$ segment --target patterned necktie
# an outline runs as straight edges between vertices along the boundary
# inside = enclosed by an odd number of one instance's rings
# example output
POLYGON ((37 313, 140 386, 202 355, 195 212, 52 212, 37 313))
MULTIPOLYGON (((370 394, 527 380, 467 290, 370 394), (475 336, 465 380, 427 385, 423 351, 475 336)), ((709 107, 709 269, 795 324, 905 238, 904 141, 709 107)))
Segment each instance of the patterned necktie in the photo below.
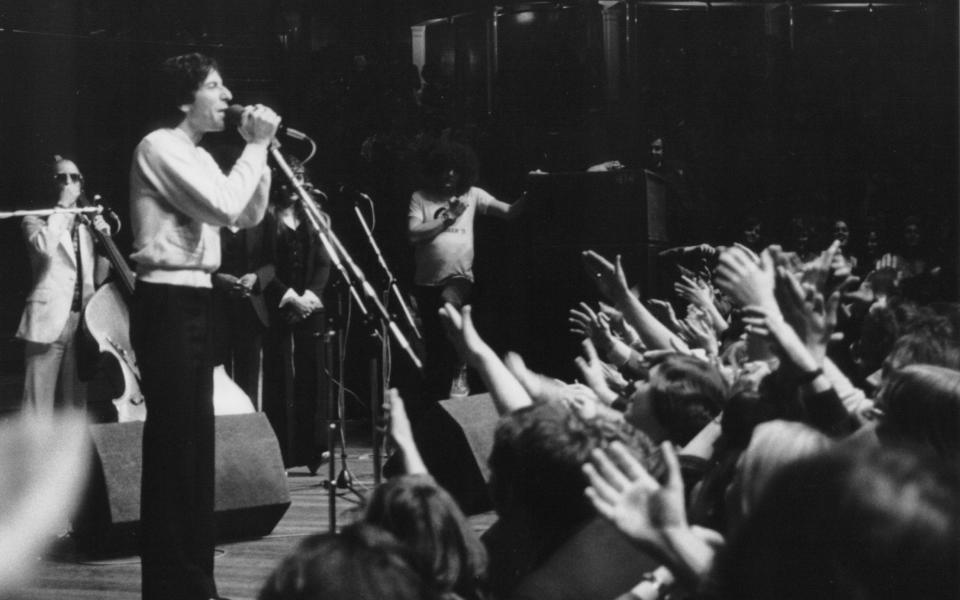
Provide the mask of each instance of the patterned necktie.
POLYGON ((72 241, 76 262, 76 280, 71 308, 72 312, 80 312, 82 305, 83 277, 83 268, 81 256, 79 236, 79 222, 75 223, 71 233, 72 241))

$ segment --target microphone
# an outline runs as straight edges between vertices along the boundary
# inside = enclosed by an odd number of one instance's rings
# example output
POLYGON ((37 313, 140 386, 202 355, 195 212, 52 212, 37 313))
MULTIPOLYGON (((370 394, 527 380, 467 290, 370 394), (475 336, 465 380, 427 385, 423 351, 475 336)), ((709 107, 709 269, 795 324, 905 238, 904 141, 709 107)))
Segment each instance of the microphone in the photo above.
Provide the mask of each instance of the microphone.
POLYGON ((326 201, 328 198, 327 194, 320 189, 316 187, 312 184, 308 182, 303 182, 302 186, 304 190, 313 195, 322 197, 326 201))
MULTIPOLYGON (((228 107, 225 112, 224 119, 225 125, 232 128, 239 127, 242 121, 242 115, 245 107, 239 104, 235 104, 228 107)), ((285 135, 293 139, 305 141, 310 139, 308 135, 296 129, 281 124, 277 129, 277 133, 285 135)))
POLYGON ((347 184, 341 183, 338 188, 339 193, 345 195, 349 194, 361 197, 367 201, 372 203, 372 200, 369 195, 347 184))

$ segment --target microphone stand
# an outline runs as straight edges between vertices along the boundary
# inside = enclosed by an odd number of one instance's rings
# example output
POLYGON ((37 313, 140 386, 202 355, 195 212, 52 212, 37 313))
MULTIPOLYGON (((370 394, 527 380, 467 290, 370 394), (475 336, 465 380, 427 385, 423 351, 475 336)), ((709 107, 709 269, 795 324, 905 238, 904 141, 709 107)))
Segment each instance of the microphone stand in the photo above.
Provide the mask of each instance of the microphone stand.
MULTIPOLYGON (((404 350, 417 369, 422 372, 423 366, 404 335, 391 317, 360 269, 330 227, 329 217, 322 212, 296 176, 279 150, 280 144, 274 139, 270 145, 269 152, 277 165, 284 174, 299 196, 303 210, 311 227, 317 235, 349 290, 367 322, 371 324, 374 318, 378 317, 385 332, 389 332, 404 350), (358 287, 363 290, 364 295, 376 311, 376 315, 372 315, 360 294, 358 287)), ((330 513, 335 516, 336 484, 331 481, 329 488, 330 513)), ((376 440, 377 432, 379 406, 372 406, 374 436, 376 440)), ((373 330, 385 345, 389 339, 378 331, 373 330)), ((330 473, 334 470, 333 464, 334 454, 331 447, 331 460, 330 473)), ((380 475, 378 469, 374 474, 378 482, 380 475)), ((336 527, 332 520, 331 527, 336 527)), ((377 454, 375 445, 374 456, 377 454)), ((343 416, 341 409, 341 421, 343 416)))
MULTIPOLYGON (((367 239, 377 258, 379 265, 386 275, 388 289, 384 291, 384 304, 388 304, 391 292, 401 308, 407 324, 417 337, 422 341, 422 336, 400 291, 393 274, 383 256, 378 244, 373 236, 372 232, 358 206, 355 203, 353 208, 367 239)), ((374 424, 378 423, 379 414, 377 408, 383 405, 385 389, 389 384, 385 375, 389 349, 385 332, 380 332, 381 342, 379 356, 372 354, 369 368, 371 391, 371 411, 374 424)), ((381 448, 382 442, 380 430, 376 425, 373 429, 373 450, 374 480, 375 484, 380 484, 382 456, 381 448)), ((373 205, 372 200, 364 193, 356 192, 367 200, 373 205)))
MULTIPOLYGON (((423 339, 422 335, 417 326, 410 310, 397 284, 396 279, 384 258, 378 245, 367 223, 358 206, 354 204, 354 211, 369 242, 377 258, 379 265, 386 275, 389 291, 400 305, 406 324, 419 340, 423 339)), ((372 200, 365 194, 358 192, 357 193, 366 199, 372 204, 372 200)))

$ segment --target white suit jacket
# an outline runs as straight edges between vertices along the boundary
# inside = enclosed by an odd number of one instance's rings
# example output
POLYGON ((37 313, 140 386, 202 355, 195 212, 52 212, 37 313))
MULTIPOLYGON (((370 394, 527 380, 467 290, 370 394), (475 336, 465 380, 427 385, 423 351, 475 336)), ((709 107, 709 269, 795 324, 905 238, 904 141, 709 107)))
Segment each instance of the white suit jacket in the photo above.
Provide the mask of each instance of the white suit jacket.
MULTIPOLYGON (((30 216, 24 218, 21 225, 27 244, 33 275, 34 285, 27 299, 17 333, 17 338, 38 343, 52 343, 59 337, 69 317, 77 276, 76 258, 71 235, 74 217, 66 214, 55 214, 46 218, 30 216)), ((79 225, 79 245, 82 263, 83 284, 82 293, 84 306, 93 293, 95 273, 103 272, 103 264, 97 265, 91 233, 85 225, 79 225)))

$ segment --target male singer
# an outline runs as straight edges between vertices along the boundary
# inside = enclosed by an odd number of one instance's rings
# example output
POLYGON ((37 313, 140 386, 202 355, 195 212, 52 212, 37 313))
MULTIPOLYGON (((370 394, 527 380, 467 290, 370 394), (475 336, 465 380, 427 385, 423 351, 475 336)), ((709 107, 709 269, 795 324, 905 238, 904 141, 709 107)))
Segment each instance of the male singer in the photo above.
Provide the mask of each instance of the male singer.
POLYGON ((227 176, 222 173, 211 156, 197 145, 206 133, 224 130, 224 115, 232 96, 222 81, 216 61, 197 53, 170 58, 161 65, 159 92, 167 108, 173 109, 169 125, 149 133, 136 147, 130 172, 131 211, 137 279, 131 318, 131 338, 138 357, 148 415, 144 426, 141 508, 142 597, 146 600, 203 600, 219 598, 213 576, 215 463, 214 458, 213 367, 211 274, 220 266, 220 227, 253 227, 264 217, 271 178, 267 162, 268 147, 281 120, 271 109, 260 105, 244 109, 238 129, 247 145, 227 176))

